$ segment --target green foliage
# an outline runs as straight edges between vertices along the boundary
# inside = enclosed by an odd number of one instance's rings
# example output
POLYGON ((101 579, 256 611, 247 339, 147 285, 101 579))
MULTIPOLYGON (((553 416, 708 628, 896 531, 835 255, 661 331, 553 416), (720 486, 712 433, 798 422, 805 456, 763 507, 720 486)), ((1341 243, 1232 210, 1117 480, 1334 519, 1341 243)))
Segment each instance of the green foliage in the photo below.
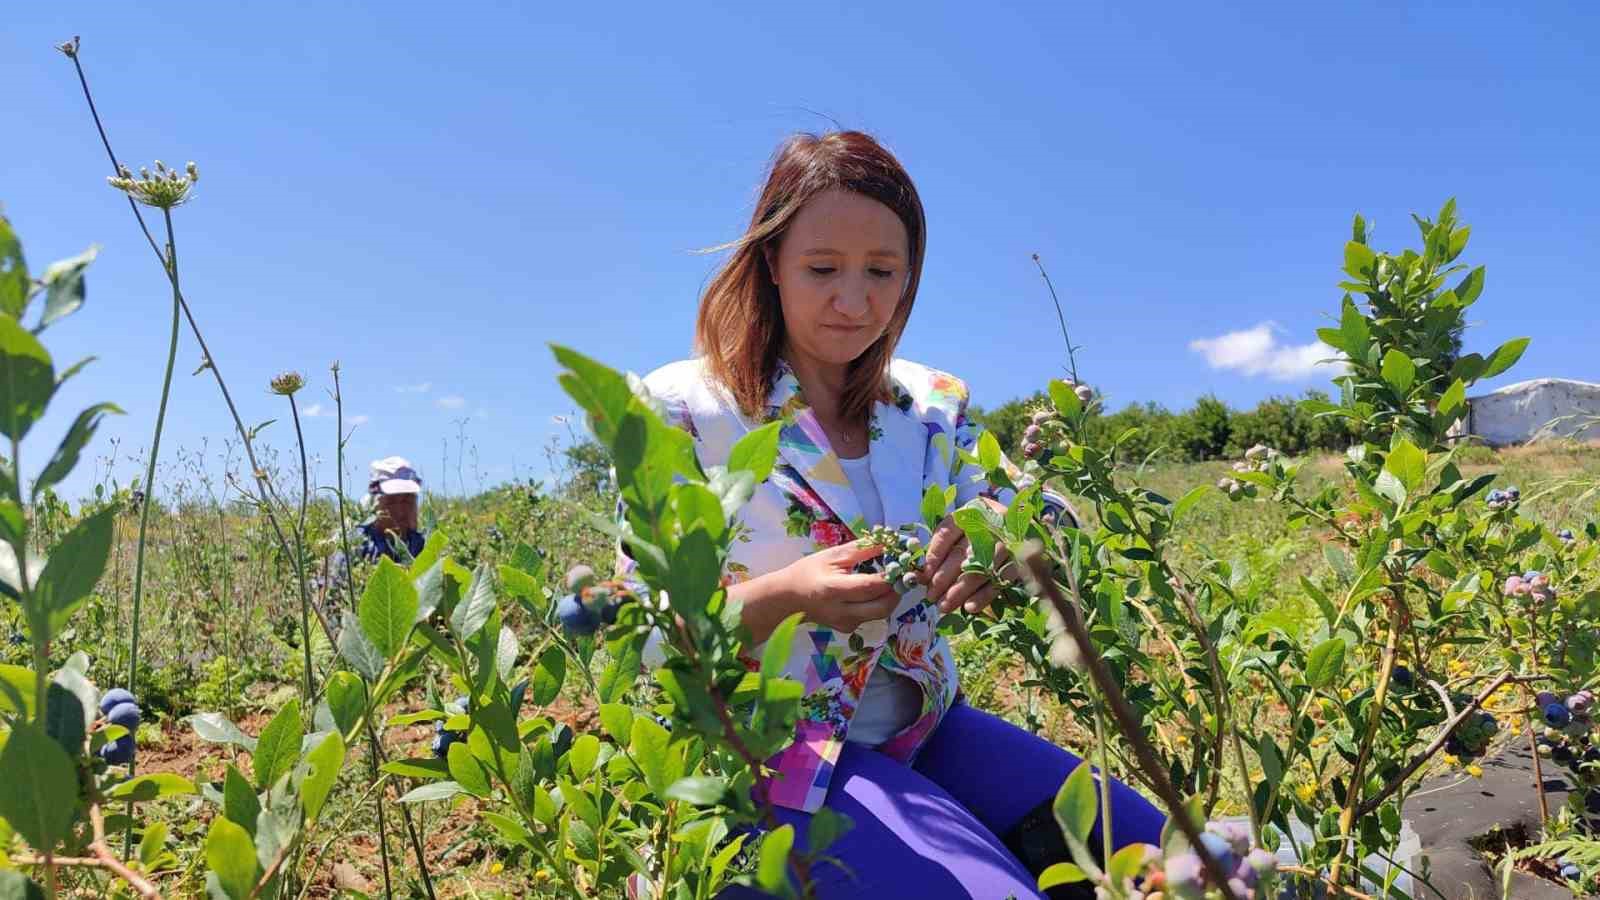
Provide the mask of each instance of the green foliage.
MULTIPOLYGON (((1354 437, 1345 420, 1317 415, 1316 409, 1328 403, 1328 394, 1309 389, 1302 398, 1268 397, 1251 410, 1233 411, 1213 395, 1201 396, 1192 408, 1176 414, 1155 403, 1133 404, 1111 414, 1094 404, 1082 422, 1085 440, 1100 446, 1116 446, 1116 461, 1138 463, 1152 459, 1170 462, 1192 462, 1238 456, 1254 444, 1266 444, 1295 455, 1316 451, 1343 452, 1354 437)), ((1045 405, 1045 393, 1039 392, 1026 399, 1009 401, 989 412, 974 407, 970 415, 997 439, 1002 450, 1014 454, 1021 448, 1023 433, 1033 412, 1045 405)))
MULTIPOLYGON (((1295 848, 1302 865, 1348 884, 1359 883, 1361 858, 1391 853, 1399 840, 1399 802, 1412 790, 1439 729, 1458 753, 1483 752, 1483 730, 1464 731, 1420 680, 1443 684, 1464 649, 1494 639, 1500 651, 1476 659, 1480 679, 1547 673, 1568 690, 1593 682, 1599 594, 1577 567, 1600 551, 1576 549, 1517 512, 1515 499, 1475 503, 1493 476, 1466 477, 1448 432, 1465 413, 1465 388, 1510 366, 1526 348, 1526 338, 1509 341, 1487 357, 1458 354, 1466 309, 1482 291, 1483 270, 1452 265, 1467 244, 1451 203, 1434 220, 1418 219, 1424 247, 1392 255, 1369 249, 1359 218, 1346 253, 1340 325, 1318 335, 1348 357, 1337 405, 1316 394, 1298 403, 1273 398, 1249 412, 1231 414, 1208 398, 1183 420, 1152 406, 1103 415, 1062 383, 1050 385, 1051 409, 1033 418, 1042 446, 1024 473, 1088 504, 1091 520, 1054 534, 1034 517, 959 517, 981 569, 990 567, 980 547, 1004 542, 1015 556, 1029 540, 1042 540, 1057 582, 1080 604, 1097 651, 1141 725, 1106 746, 1124 770, 1150 785, 1169 778, 1208 817, 1229 781, 1241 789, 1231 808, 1248 810, 1258 841, 1270 830, 1293 840, 1291 823, 1312 824, 1321 839, 1295 848), (1177 504, 1143 486, 1126 464, 1173 451, 1203 457, 1225 435, 1224 452, 1241 457, 1217 486, 1234 501, 1258 500, 1279 506, 1287 528, 1317 531, 1330 569, 1298 581, 1314 612, 1306 618, 1266 609, 1252 559, 1205 556, 1180 569, 1174 549, 1207 490, 1189 489, 1177 504), (1346 443, 1344 490, 1330 483, 1307 491, 1297 455, 1346 443), (1541 570, 1550 597, 1585 596, 1584 602, 1510 602, 1499 583, 1525 570, 1541 570), (1288 719, 1273 737, 1255 723, 1264 697, 1288 719), (1160 773, 1142 767, 1130 749, 1136 744, 1167 748, 1160 773), (1402 662, 1409 672, 1403 685, 1394 674, 1402 662)), ((1110 714, 1083 679, 1077 646, 1067 646, 1055 609, 1040 611, 1018 590, 999 600, 999 621, 968 619, 950 625, 1018 650, 1037 683, 1085 722, 1110 714)), ((1056 809, 1069 845, 1081 845, 1094 809, 1085 766, 1064 787, 1056 809)), ((1074 846, 1074 867, 1050 875, 1063 883, 1084 875, 1117 897, 1132 885, 1100 873, 1087 853, 1074 846)), ((969 458, 996 479, 1010 478, 978 453, 969 458)), ((1457 695, 1454 709, 1479 702, 1457 695)))

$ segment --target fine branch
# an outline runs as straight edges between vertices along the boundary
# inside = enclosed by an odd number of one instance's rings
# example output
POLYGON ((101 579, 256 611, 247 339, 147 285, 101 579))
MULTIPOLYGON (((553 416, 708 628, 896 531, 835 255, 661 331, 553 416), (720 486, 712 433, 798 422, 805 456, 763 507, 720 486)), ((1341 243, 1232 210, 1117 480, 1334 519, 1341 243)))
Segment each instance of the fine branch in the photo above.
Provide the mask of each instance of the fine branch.
POLYGON ((1146 772, 1161 801, 1172 814, 1172 820, 1185 835, 1193 851, 1198 855, 1211 878, 1228 900, 1241 900, 1228 884, 1232 873, 1225 871, 1217 859, 1205 849, 1198 826, 1186 812, 1184 803, 1140 728, 1138 719, 1090 638, 1079 612, 1076 578, 1072 565, 1065 566, 1073 599, 1065 597, 1054 580, 1042 544, 1035 541, 1026 545, 1019 555, 1037 589, 1043 593, 1061 618, 1095 684, 1105 698, 1120 729, 1132 746, 1139 764, 1146 772))

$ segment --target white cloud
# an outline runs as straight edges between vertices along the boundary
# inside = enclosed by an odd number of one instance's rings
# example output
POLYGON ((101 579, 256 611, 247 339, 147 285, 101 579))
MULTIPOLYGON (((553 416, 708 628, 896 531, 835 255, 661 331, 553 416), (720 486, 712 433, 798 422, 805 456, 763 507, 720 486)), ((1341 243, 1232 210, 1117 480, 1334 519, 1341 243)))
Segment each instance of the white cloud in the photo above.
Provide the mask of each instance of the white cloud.
POLYGON ((395 391, 401 393, 426 393, 431 390, 432 385, 431 382, 423 382, 413 385, 401 385, 394 388, 395 391))
POLYGON ((330 413, 325 409, 321 403, 313 403, 301 410, 301 415, 308 418, 324 416, 330 413))
POLYGON ((363 414, 359 414, 350 417, 348 420, 349 424, 356 426, 367 424, 370 420, 369 416, 363 414))
POLYGON ((442 409, 459 409, 465 406, 466 401, 464 397, 452 394, 439 397, 436 401, 436 405, 442 409))
POLYGON ((1341 356, 1339 352, 1319 341, 1298 345, 1280 343, 1276 333, 1278 328, 1274 322, 1265 322, 1249 329, 1230 332, 1217 337, 1194 339, 1189 344, 1190 349, 1203 355, 1211 368, 1237 371, 1248 376, 1266 376, 1275 380, 1287 381, 1304 378, 1323 370, 1318 367, 1322 361, 1341 356))

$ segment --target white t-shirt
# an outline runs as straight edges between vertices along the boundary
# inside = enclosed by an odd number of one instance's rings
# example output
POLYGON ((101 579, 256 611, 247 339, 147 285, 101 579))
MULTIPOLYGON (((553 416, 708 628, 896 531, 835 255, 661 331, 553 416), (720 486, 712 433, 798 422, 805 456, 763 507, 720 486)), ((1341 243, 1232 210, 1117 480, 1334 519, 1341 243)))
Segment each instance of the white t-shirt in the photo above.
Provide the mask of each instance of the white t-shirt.
MULTIPOLYGON (((922 692, 915 682, 879 665, 872 672, 859 700, 857 710, 850 723, 846 741, 869 745, 881 744, 914 722, 922 711, 922 692)), ((870 455, 853 459, 840 458, 841 465, 861 508, 863 517, 869 526, 883 525, 885 517, 881 495, 871 472, 870 455)))

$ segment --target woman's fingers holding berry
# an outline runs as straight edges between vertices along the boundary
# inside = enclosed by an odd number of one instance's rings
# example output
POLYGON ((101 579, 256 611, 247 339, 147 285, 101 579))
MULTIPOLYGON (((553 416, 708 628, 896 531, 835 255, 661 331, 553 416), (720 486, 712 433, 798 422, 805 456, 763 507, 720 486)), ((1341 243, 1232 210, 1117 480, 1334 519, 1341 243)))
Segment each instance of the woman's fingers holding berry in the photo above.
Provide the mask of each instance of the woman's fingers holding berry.
POLYGON ((941 604, 946 593, 956 582, 961 575, 961 571, 969 546, 965 535, 957 532, 961 536, 937 564, 931 563, 924 568, 924 576, 928 585, 928 600, 941 604))
POLYGON ((941 611, 947 613, 963 606, 969 613, 978 611, 992 601, 994 592, 994 585, 984 574, 975 572, 961 574, 939 603, 941 611), (979 603, 979 595, 988 591, 988 599, 979 603))
POLYGON ((991 581, 985 581, 972 596, 963 603, 963 609, 969 614, 977 614, 983 612, 997 599, 1000 587, 991 581))
POLYGON ((1001 579, 1006 582, 1016 582, 1021 580, 1022 572, 1020 563, 1012 557, 1008 548, 1003 544, 999 544, 996 548, 994 563, 995 570, 1001 579))
MULTIPOLYGON (((861 601, 846 601, 838 604, 836 615, 844 631, 852 632, 866 623, 888 619, 899 602, 899 595, 890 588, 884 595, 861 601)), ((879 579, 880 586, 889 587, 879 579)))
POLYGON ((851 541, 823 551, 831 561, 843 568, 848 568, 862 562, 882 556, 886 549, 880 544, 867 541, 851 541))
POLYGON ((966 543, 966 536, 952 518, 947 517, 934 532, 929 540, 925 560, 923 575, 930 579, 952 552, 956 550, 958 544, 966 543))
POLYGON ((829 593, 843 603, 861 603, 881 601, 898 596, 893 587, 881 574, 873 573, 841 575, 830 586, 829 593))

